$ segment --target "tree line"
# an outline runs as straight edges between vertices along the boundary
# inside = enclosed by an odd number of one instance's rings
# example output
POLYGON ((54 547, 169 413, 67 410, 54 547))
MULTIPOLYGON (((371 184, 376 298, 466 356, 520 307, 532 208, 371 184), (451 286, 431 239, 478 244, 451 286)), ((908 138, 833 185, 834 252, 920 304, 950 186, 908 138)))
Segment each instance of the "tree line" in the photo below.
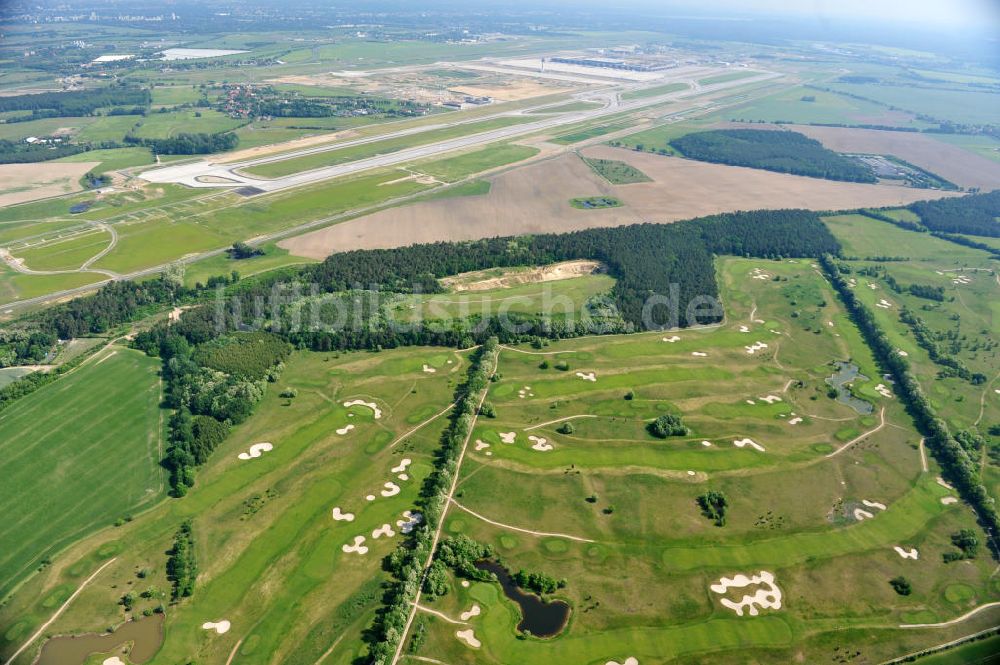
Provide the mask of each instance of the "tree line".
POLYGON ((988 193, 970 195, 962 197, 940 199, 933 201, 919 201, 910 205, 909 209, 919 216, 924 226, 931 231, 946 234, 964 234, 991 237, 1000 237, 1000 190, 995 190, 988 193))
POLYGON ((100 88, 83 90, 37 93, 0 97, 0 113, 14 111, 30 111, 38 117, 64 117, 87 116, 102 108, 135 106, 148 107, 151 103, 151 95, 148 89, 126 84, 118 84, 100 88))
POLYGON ((233 132, 211 133, 181 133, 165 138, 141 138, 130 134, 125 136, 124 142, 129 145, 136 145, 148 147, 155 153, 165 155, 172 155, 207 154, 235 149, 239 143, 239 137, 233 132))

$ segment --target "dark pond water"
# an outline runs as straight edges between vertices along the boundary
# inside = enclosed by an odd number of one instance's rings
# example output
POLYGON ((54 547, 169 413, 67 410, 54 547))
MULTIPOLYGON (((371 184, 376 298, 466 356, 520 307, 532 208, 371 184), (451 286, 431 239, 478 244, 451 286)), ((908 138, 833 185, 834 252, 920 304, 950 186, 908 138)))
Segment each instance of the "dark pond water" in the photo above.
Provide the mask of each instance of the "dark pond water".
POLYGON ((566 625, 570 612, 570 606, 563 601, 558 600, 549 602, 544 601, 537 595, 525 592, 514 582, 506 568, 491 560, 483 560, 474 564, 477 569, 491 572, 496 575, 506 596, 519 605, 523 617, 517 627, 519 631, 529 631, 533 635, 539 637, 552 637, 559 633, 566 625))
POLYGON ((856 379, 867 380, 866 376, 860 374, 858 366, 852 363, 837 361, 837 372, 825 380, 838 391, 837 400, 849 406, 860 414, 867 415, 873 413, 873 404, 853 396, 846 385, 856 379))
POLYGON ((114 632, 99 635, 94 633, 72 636, 60 636, 49 639, 44 645, 35 665, 82 665, 90 655, 96 653, 110 653, 129 643, 134 644, 127 659, 133 663, 140 664, 152 658, 158 650, 163 640, 163 630, 164 614, 155 614, 137 621, 127 621, 114 632))

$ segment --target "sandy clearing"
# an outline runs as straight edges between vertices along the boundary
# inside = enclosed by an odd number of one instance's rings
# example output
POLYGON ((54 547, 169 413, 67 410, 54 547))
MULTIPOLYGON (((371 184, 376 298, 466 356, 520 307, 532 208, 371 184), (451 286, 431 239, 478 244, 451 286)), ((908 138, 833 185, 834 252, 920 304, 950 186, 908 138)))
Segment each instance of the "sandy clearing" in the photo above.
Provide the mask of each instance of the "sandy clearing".
POLYGON ((460 614, 460 619, 463 621, 467 621, 472 618, 481 614, 481 609, 478 604, 474 603, 470 609, 460 614))
POLYGON ((886 505, 882 503, 868 500, 863 498, 862 504, 870 508, 874 508, 883 511, 887 509, 886 505))
MULTIPOLYGON (((746 352, 751 355, 755 354, 757 351, 762 350, 768 348, 768 344, 759 341, 745 347, 746 352)), ((742 332, 750 332, 748 331, 741 331, 742 332)))
POLYGON ((739 332, 744 333, 749 333, 750 331, 749 327, 745 325, 740 325, 739 328, 739 332))
POLYGON ((621 663, 613 660, 611 661, 607 661, 604 665, 639 665, 639 662, 637 658, 629 656, 621 663))
POLYGON ((592 382, 596 382, 596 376, 594 372, 586 372, 588 373, 580 372, 576 372, 575 375, 583 380, 592 382))
POLYGON ((382 416, 382 412, 376 403, 367 401, 360 399, 347 401, 342 404, 346 409, 355 406, 364 406, 372 410, 375 419, 380 419, 382 416))
POLYGON ((117 656, 114 656, 107 658, 102 661, 102 665, 127 665, 117 656))
POLYGON ((574 260, 513 272, 498 276, 489 277, 485 276, 488 271, 477 271, 459 274, 439 280, 443 286, 457 292, 490 290, 532 283, 556 281, 592 274, 603 269, 599 262, 587 260, 574 260))
POLYGON ((695 351, 690 355, 697 357, 706 357, 709 355, 708 354, 704 352, 695 351))
POLYGON ((436 369, 426 364, 422 364, 422 371, 425 373, 436 373, 436 369))
POLYGON ((701 440, 701 445, 705 447, 710 447, 713 445, 710 441, 704 440, 702 442, 701 440))
POLYGON ((479 439, 475 440, 475 450, 480 451, 490 447, 490 444, 479 439))
POLYGON ((418 525, 423 522, 423 517, 421 513, 417 512, 411 512, 410 509, 402 512, 403 520, 396 520, 396 525, 402 534, 408 534, 418 525))
POLYGON ((615 159, 630 163, 652 178, 653 182, 615 186, 600 178, 573 153, 537 162, 489 178, 493 185, 489 194, 419 202, 381 211, 282 241, 278 244, 295 255, 321 259, 335 252, 356 249, 389 248, 429 242, 470 240, 487 237, 611 227, 647 221, 668 222, 722 212, 768 208, 805 208, 817 210, 904 205, 920 199, 944 197, 950 193, 893 186, 845 183, 635 152, 626 149, 597 146, 582 151, 589 157, 615 159), (591 210, 575 209, 567 202, 577 196, 614 195, 626 204, 620 207, 591 210))
POLYGON ((886 398, 894 398, 889 388, 883 384, 879 383, 881 384, 876 385, 874 389, 882 396, 886 398))
POLYGON ((673 336, 667 337, 662 338, 662 341, 670 343, 676 343, 676 342, 681 340, 682 339, 678 336, 674 335, 673 336))
POLYGON ((468 588, 472 585, 471 584, 468 580, 462 580, 460 585, 464 588, 468 588))
POLYGON ((795 418, 791 418, 788 422, 789 425, 796 425, 802 422, 804 418, 800 417, 793 417, 795 418))
POLYGON ((516 437, 516 432, 500 432, 498 434, 503 444, 511 444, 515 443, 516 437))
POLYGON ((858 521, 862 521, 866 519, 870 519, 874 518, 874 514, 870 512, 860 508, 855 508, 853 512, 854 519, 858 521))
POLYGON ((350 545, 346 544, 342 545, 342 552, 349 553, 355 552, 360 555, 368 554, 368 547, 363 545, 366 539, 363 535, 354 536, 353 544, 350 545))
POLYGON ((937 484, 947 489, 954 491, 954 487, 940 476, 939 475, 936 479, 937 484))
POLYGON ((955 497, 943 497, 940 502, 944 505, 950 505, 958 502, 958 499, 955 497))
POLYGON ((899 555, 901 557, 905 559, 910 559, 917 560, 919 556, 918 550, 915 548, 905 549, 899 546, 894 546, 893 548, 899 555))
POLYGON ((503 83, 499 83, 492 85, 467 85, 449 88, 452 91, 464 95, 474 96, 491 97, 499 101, 516 101, 554 94, 566 91, 566 87, 543 84, 530 79, 522 79, 503 83))
POLYGON ((332 518, 337 521, 347 521, 349 522, 355 520, 355 514, 347 512, 343 512, 340 507, 334 507, 331 512, 332 518))
POLYGON ((991 160, 921 133, 899 132, 862 129, 804 126, 792 126, 788 128, 818 140, 830 149, 840 152, 851 152, 892 155, 937 174, 963 187, 978 187, 988 190, 1000 186, 1000 164, 991 160))
POLYGON ((344 427, 336 429, 335 432, 339 435, 345 435, 355 428, 354 424, 349 424, 344 427))
POLYGON ((392 529, 390 524, 386 523, 377 528, 372 531, 372 538, 377 539, 383 537, 391 537, 395 536, 395 532, 392 529))
POLYGON ((273 448, 273 444, 269 442, 262 442, 251 445, 248 452, 239 453, 238 458, 239 459, 244 461, 261 457, 264 452, 270 452, 273 448))
POLYGON ((398 485, 390 481, 386 481, 383 486, 386 489, 380 490, 381 496, 386 498, 394 496, 400 493, 401 489, 398 485))
POLYGON ((554 447, 550 444, 548 442, 546 438, 545 438, 532 435, 527 438, 533 442, 532 449, 541 452, 551 451, 554 447))
POLYGON ((38 163, 0 165, 0 207, 81 191, 82 187, 79 182, 83 175, 97 166, 100 162, 44 162, 38 163))
POLYGON ((760 400, 769 404, 774 404, 774 403, 783 401, 781 397, 770 394, 759 398, 760 400))
POLYGON ((717 584, 710 585, 710 590, 717 594, 724 594, 731 588, 739 589, 754 585, 763 585, 752 595, 744 595, 740 601, 735 602, 725 598, 719 601, 724 606, 735 611, 738 616, 743 616, 745 608, 751 616, 757 616, 759 612, 758 608, 769 609, 781 609, 782 592, 774 583, 774 576, 771 572, 763 570, 756 575, 749 577, 740 573, 732 578, 722 577, 717 584))
POLYGON ((206 622, 202 624, 202 628, 206 630, 213 630, 220 635, 227 633, 231 627, 230 621, 226 620, 221 620, 216 622, 206 622))
POLYGON ((741 448, 749 446, 761 452, 765 452, 765 448, 751 439, 749 438, 744 438, 742 439, 734 440, 733 443, 736 447, 741 448))
POLYGON ((477 648, 481 647, 481 642, 475 637, 474 630, 470 628, 465 630, 457 631, 455 636, 472 648, 477 648))
POLYGON ((411 458, 403 458, 398 465, 391 468, 391 473, 401 473, 405 472, 412 462, 411 458))

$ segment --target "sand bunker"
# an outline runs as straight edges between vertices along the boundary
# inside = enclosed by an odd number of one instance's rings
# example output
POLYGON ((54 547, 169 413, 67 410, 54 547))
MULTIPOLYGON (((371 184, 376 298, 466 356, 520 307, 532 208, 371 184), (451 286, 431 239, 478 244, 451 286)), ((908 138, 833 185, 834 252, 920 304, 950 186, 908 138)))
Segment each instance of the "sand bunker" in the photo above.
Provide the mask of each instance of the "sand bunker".
POLYGON ((945 488, 950 490, 954 490, 954 487, 951 485, 940 476, 936 477, 936 482, 941 486, 945 488))
POLYGON ((777 402, 781 402, 782 398, 778 396, 773 395, 769 395, 759 398, 760 400, 769 404, 773 404, 777 402))
POLYGON ((102 661, 102 665, 127 665, 121 659, 116 656, 111 657, 107 658, 102 661))
POLYGON ((436 373, 436 369, 425 364, 422 367, 422 371, 425 373, 436 373))
POLYGON ((752 279, 765 280, 771 279, 771 275, 766 273, 763 269, 759 267, 750 272, 752 279))
POLYGON ((759 612, 758 607, 765 609, 781 609, 782 592, 774 583, 774 574, 763 570, 751 577, 739 574, 732 578, 723 577, 717 584, 710 585, 710 589, 717 594, 724 594, 731 588, 738 589, 753 585, 766 585, 751 595, 744 595, 738 603, 725 598, 719 602, 726 607, 735 611, 738 616, 742 616, 746 608, 750 616, 757 616, 759 612))
POLYGON ((384 483, 384 489, 380 491, 381 496, 386 497, 391 497, 396 495, 400 493, 401 489, 398 485, 390 481, 384 483))
POLYGON ((349 424, 342 428, 339 428, 335 430, 338 435, 345 435, 356 427, 352 424, 349 424))
POLYGON ((877 304, 876 302, 876 307, 878 307, 884 309, 888 309, 892 307, 891 303, 884 299, 880 299, 880 300, 877 304))
POLYGON ((227 620, 221 620, 217 622, 206 622, 202 624, 202 628, 206 630, 214 630, 218 635, 224 634, 230 630, 232 624, 227 620))
POLYGON ((248 460, 261 457, 263 453, 273 450, 273 445, 268 442, 264 442, 260 443, 254 444, 249 448, 249 452, 244 452, 239 454, 238 457, 241 460, 248 460))
POLYGON ((664 337, 663 336, 662 341, 670 343, 676 343, 674 342, 680 341, 681 337, 674 335, 669 337, 664 337))
POLYGON ((639 661, 635 657, 629 656, 621 663, 613 660, 611 661, 607 661, 604 665, 639 665, 639 661))
POLYGON ((756 404, 755 400, 751 399, 747 399, 746 402, 748 405, 752 405, 756 404))
POLYGON ((745 325, 741 325, 740 327, 739 325, 739 332, 743 333, 747 333, 751 332, 749 327, 745 325))
POLYGON ((465 642, 469 647, 478 648, 481 646, 481 642, 475 637, 473 629, 466 629, 468 630, 457 631, 456 635, 460 640, 465 642))
POLYGON ((372 538, 377 539, 381 537, 392 537, 396 534, 392 529, 390 524, 386 523, 372 531, 372 538))
POLYGON ((733 442, 736 447, 741 448, 749 446, 759 451, 764 452, 765 448, 751 439, 749 438, 744 438, 742 439, 734 440, 733 442))
POLYGON ((875 386, 875 391, 879 393, 882 396, 886 398, 894 398, 889 388, 881 383, 875 386))
POLYGON ((460 618, 463 621, 467 621, 472 618, 481 614, 481 609, 479 605, 474 603, 468 611, 461 613, 460 618))
POLYGON ((340 507, 334 507, 331 512, 332 518, 337 521, 345 521, 349 522, 354 520, 355 516, 353 513, 343 512, 340 507))
POLYGON ((541 437, 533 436, 529 436, 528 439, 533 442, 532 449, 537 451, 544 452, 552 450, 553 446, 547 442, 547 439, 541 437))
POLYGON ((803 421, 802 417, 793 417, 795 418, 791 418, 788 422, 789 425, 796 425, 802 422, 803 421))
POLYGON ((768 344, 758 341, 751 345, 745 347, 746 352, 751 355, 755 353, 760 350, 768 348, 768 344))
POLYGON ((882 511, 886 510, 886 505, 879 502, 871 501, 865 499, 862 500, 862 504, 870 508, 874 508, 882 511))
POLYGON ((944 505, 950 505, 958 502, 958 499, 955 497, 943 497, 940 502, 944 505))
POLYGON ((357 400, 348 401, 343 403, 344 408, 349 408, 353 406, 365 406, 373 411, 375 419, 380 419, 382 416, 382 412, 376 403, 372 402, 367 402, 358 398, 357 400))
POLYGON ((710 441, 704 440, 702 442, 701 440, 701 445, 705 447, 709 447, 713 445, 712 444, 710 441))
POLYGON ((875 516, 870 512, 860 508, 855 508, 853 512, 854 519, 858 521, 862 521, 866 519, 871 519, 875 516))
POLYGON ((391 468, 391 472, 397 474, 405 472, 412 461, 410 458, 403 458, 397 466, 391 468))
POLYGON ((349 553, 355 552, 360 555, 368 554, 368 547, 362 544, 367 540, 364 536, 359 535, 354 537, 353 545, 346 544, 342 545, 342 552, 349 553))
POLYGON ((502 442, 506 444, 511 444, 515 443, 516 436, 516 432, 500 432, 499 436, 502 442))
POLYGON ((596 377, 595 373, 591 372, 588 373, 576 372, 576 376, 581 378, 586 381, 596 382, 596 377))
POLYGON ((490 444, 478 439, 475 442, 475 451, 479 451, 490 447, 490 444))
POLYGON ((707 357, 707 353, 695 351, 690 355, 697 357, 707 357))
POLYGON ((899 554, 899 556, 905 559, 911 559, 916 560, 920 557, 917 548, 911 548, 907 550, 899 546, 894 546, 894 550, 899 554))
POLYGON ((408 534, 418 525, 423 522, 423 517, 421 513, 417 512, 413 512, 407 510, 402 513, 404 520, 396 520, 396 525, 402 534, 408 534))
POLYGON ((471 584, 468 580, 462 580, 460 585, 464 588, 468 588, 472 585, 471 584))
POLYGON ((909 353, 903 350, 898 350, 897 353, 899 356, 904 357, 908 357, 909 353))

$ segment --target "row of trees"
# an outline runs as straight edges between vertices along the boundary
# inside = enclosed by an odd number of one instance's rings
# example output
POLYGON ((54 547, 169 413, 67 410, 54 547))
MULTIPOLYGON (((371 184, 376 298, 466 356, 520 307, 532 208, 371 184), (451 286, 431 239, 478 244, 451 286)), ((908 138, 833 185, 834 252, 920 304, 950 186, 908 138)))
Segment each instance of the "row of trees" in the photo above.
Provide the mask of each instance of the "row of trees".
POLYGON ((875 183, 877 179, 870 168, 856 160, 845 157, 824 147, 820 142, 796 132, 749 129, 724 129, 690 133, 670 141, 668 145, 687 157, 703 161, 754 168, 841 181, 875 183))
POLYGON ((986 376, 974 373, 958 358, 944 351, 933 333, 923 320, 909 309, 904 307, 900 312, 899 317, 900 321, 909 326, 914 335, 915 341, 927 352, 930 359, 942 368, 939 373, 940 377, 956 376, 965 380, 979 384, 985 381, 986 376))
POLYGON ((943 476, 952 484, 963 499, 974 509, 981 524, 991 539, 1000 526, 994 499, 990 497, 979 476, 978 465, 951 433, 946 423, 938 417, 911 370, 908 361, 897 353, 885 333, 878 325, 875 315, 855 296, 830 255, 824 255, 820 260, 823 271, 829 279, 881 365, 893 378, 897 392, 915 422, 918 430, 924 435, 927 446, 941 467, 943 476))
POLYGON ((175 535, 174 542, 169 554, 166 566, 166 575, 172 586, 171 599, 175 601, 193 595, 197 571, 197 564, 195 554, 195 547, 192 521, 188 519, 182 523, 175 535))
POLYGON ((103 108, 136 106, 147 107, 151 104, 151 95, 148 89, 126 84, 115 84, 107 87, 83 90, 37 93, 0 97, 0 113, 14 111, 31 111, 41 117, 63 117, 88 116, 103 108))
POLYGON ((148 147, 155 153, 163 155, 182 155, 207 154, 235 149, 240 141, 238 137, 234 132, 210 133, 201 133, 181 133, 165 138, 141 138, 131 134, 125 136, 124 140, 126 144, 148 147))
POLYGON ((456 390, 456 407, 451 411, 449 424, 441 438, 441 445, 431 473, 423 484, 418 504, 424 519, 386 560, 385 566, 394 578, 384 596, 385 605, 377 614, 375 624, 369 633, 371 637, 369 660, 373 665, 385 665, 391 662, 401 642, 405 637, 405 629, 410 610, 425 577, 425 562, 430 558, 433 536, 441 519, 457 469, 458 457, 473 425, 476 409, 494 370, 499 344, 497 338, 490 338, 479 348, 471 361, 466 382, 456 390))

